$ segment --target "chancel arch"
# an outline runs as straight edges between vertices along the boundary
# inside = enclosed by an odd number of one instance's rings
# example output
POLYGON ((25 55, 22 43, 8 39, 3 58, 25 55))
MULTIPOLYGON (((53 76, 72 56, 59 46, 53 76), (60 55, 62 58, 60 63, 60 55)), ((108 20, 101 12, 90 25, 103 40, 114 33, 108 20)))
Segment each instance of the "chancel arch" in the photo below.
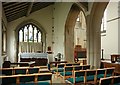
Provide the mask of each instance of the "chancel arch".
MULTIPOLYGON (((25 21, 21 23, 21 24, 17 26, 16 31, 16 36, 17 34, 16 39, 17 45, 16 43, 17 53, 16 51, 17 56, 19 55, 17 54, 26 52, 31 53, 38 53, 45 52, 46 48, 46 32, 41 25, 37 22, 33 20, 27 20, 29 21, 25 21)), ((17 62, 18 61, 18 57, 17 58, 17 62)))

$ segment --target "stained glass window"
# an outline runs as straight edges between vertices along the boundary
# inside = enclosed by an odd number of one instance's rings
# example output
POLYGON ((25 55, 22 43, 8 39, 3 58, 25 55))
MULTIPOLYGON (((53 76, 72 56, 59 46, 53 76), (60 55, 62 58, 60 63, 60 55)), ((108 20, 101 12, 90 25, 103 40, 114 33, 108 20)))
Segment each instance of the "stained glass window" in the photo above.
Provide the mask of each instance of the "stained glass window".
POLYGON ((26 25, 22 28, 19 30, 19 42, 41 42, 41 36, 42 38, 41 33, 41 31, 35 26, 31 24, 27 24, 29 25, 26 25))

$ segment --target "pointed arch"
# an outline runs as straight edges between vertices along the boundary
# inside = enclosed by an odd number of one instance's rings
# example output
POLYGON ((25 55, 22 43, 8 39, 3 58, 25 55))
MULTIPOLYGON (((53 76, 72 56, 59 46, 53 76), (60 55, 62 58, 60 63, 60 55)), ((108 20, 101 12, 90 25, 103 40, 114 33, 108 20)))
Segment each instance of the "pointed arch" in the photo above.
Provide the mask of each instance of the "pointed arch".
MULTIPOLYGON (((65 52, 66 60, 68 60, 68 62, 74 62, 74 56, 73 58, 74 54, 74 28, 76 21, 77 18, 81 10, 82 12, 83 10, 83 12, 85 16, 85 11, 84 13, 83 8, 82 10, 79 5, 75 3, 71 6, 71 8, 68 14, 65 25, 65 39, 64 37, 65 41, 64 39, 65 43, 65 52)), ((86 17, 85 20, 86 22, 86 17)))
MULTIPOLYGON (((32 43, 30 43, 28 41, 26 42, 27 45, 30 45, 30 44, 34 46, 26 46, 29 47, 30 49, 32 49, 32 47, 34 48, 33 50, 34 50, 35 53, 37 51, 37 52, 39 51, 39 52, 45 52, 46 49, 46 33, 48 33, 44 29, 41 24, 36 21, 32 19, 29 19, 29 20, 24 21, 20 23, 18 26, 16 27, 15 33, 17 36, 15 36, 15 38, 16 40, 15 41, 16 41, 16 48, 17 50, 16 50, 16 56, 17 56, 16 61, 18 61, 18 54, 20 50, 19 48, 20 48, 20 42, 19 42, 19 32, 21 30, 21 28, 24 28, 26 26, 32 25, 34 27, 38 30, 38 32, 40 32, 41 33, 41 47, 43 48, 41 50, 38 50, 38 51, 37 50, 35 51, 35 49, 36 47, 34 47, 35 46, 34 44, 34 41, 32 43), (33 44, 32 43, 33 43, 33 44)), ((39 46, 38 44, 40 44, 40 42, 36 43, 37 45, 36 46, 38 45, 39 46)), ((30 50, 30 52, 33 52, 30 50)), ((30 28, 28 27, 27 29, 30 28)), ((29 52, 29 50, 27 50, 29 52)), ((21 49, 22 49, 22 46, 21 49)), ((34 31, 33 31, 34 32, 34 31)), ((33 39, 34 40, 34 39, 33 39)), ((22 44, 23 45, 23 44, 22 44)), ((23 46, 24 47, 24 46, 23 46)), ((27 48, 28 49, 28 48, 27 48)), ((21 52, 22 52, 22 51, 21 52)), ((24 51, 23 52, 24 52, 24 51)))

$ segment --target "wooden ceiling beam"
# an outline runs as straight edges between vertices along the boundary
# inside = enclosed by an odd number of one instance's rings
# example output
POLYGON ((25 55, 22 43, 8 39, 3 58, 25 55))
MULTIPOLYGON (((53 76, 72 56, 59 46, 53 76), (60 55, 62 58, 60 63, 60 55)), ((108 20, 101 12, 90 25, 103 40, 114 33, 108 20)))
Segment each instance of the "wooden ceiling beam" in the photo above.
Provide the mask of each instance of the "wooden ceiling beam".
POLYGON ((10 4, 11 5, 4 6, 4 10, 5 9, 18 5, 22 3, 23 2, 18 2, 14 3, 10 4))
POLYGON ((6 15, 4 11, 4 8, 2 6, 2 13, 6 20, 7 22, 7 18, 6 15))
POLYGON ((28 7, 27 13, 26 16, 29 16, 33 6, 33 2, 31 2, 28 7))
POLYGON ((7 18, 9 16, 14 16, 18 13, 25 11, 27 9, 21 9, 21 10, 13 12, 13 13, 6 14, 7 18))
POLYGON ((5 9, 5 12, 16 9, 17 8, 21 7, 25 5, 27 5, 27 3, 22 4, 24 3, 21 4, 7 9, 5 9))
POLYGON ((8 18, 8 22, 15 20, 21 17, 25 16, 25 12, 20 12, 20 13, 14 16, 9 16, 8 18))
POLYGON ((6 5, 10 3, 11 2, 4 2, 1 4, 6 5))
POLYGON ((6 15, 14 12, 19 11, 25 9, 26 9, 27 5, 26 5, 24 6, 23 6, 19 8, 13 9, 15 10, 8 11, 7 10, 6 15))

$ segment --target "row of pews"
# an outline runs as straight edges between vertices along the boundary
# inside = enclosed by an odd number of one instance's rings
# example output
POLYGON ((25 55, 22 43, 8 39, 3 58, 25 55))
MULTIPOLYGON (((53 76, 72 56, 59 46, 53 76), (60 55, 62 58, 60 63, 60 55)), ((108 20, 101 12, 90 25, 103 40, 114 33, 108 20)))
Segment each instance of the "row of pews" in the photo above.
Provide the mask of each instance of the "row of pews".
POLYGON ((72 75, 70 75, 72 76, 68 78, 64 80, 66 80, 66 82, 74 84, 78 83, 85 84, 85 85, 88 84, 94 84, 94 85, 99 83, 100 79, 102 78, 109 77, 114 75, 114 68, 107 68, 103 69, 91 69, 76 71, 74 71, 72 75))
POLYGON ((110 76, 112 77, 101 78, 100 81, 100 85, 120 85, 120 76, 110 76))
POLYGON ((2 84, 0 85, 35 85, 33 84, 39 85, 43 85, 41 84, 45 85, 43 84, 48 85, 51 83, 52 83, 52 73, 35 73, 33 74, 27 74, 21 75, 23 74, 19 75, 14 75, 0 76, 0 81, 2 81, 2 84), (44 82, 41 82, 42 81, 44 82))
POLYGON ((2 84, 0 85, 43 85, 51 85, 53 84, 52 80, 52 76, 53 74, 61 79, 61 83, 63 83, 75 85, 77 84, 82 85, 91 84, 98 85, 110 85, 108 84, 107 84, 109 77, 112 81, 109 83, 112 85, 120 85, 120 81, 116 82, 116 80, 120 80, 120 76, 114 76, 115 68, 113 67, 109 68, 97 69, 93 69, 89 68, 92 66, 88 65, 80 65, 80 63, 65 63, 63 64, 57 64, 57 66, 54 70, 53 68, 49 69, 48 70, 49 66, 42 66, 26 67, 22 67, 6 68, 0 68, 0 71, 2 75, 0 77, 0 81, 2 81, 2 84), (115 83, 117 84, 112 84, 115 83))
MULTIPOLYGON (((66 82, 65 83, 74 85, 79 84, 79 85, 84 84, 82 85, 90 84, 99 85, 97 84, 102 85, 104 85, 100 82, 102 82, 102 79, 111 77, 115 78, 112 76, 114 76, 115 68, 113 67, 109 68, 97 69, 90 69, 90 65, 81 65, 78 63, 72 64, 67 63, 63 64, 58 64, 56 69, 51 70, 56 74, 57 78, 60 77, 62 80, 62 82, 66 82)), ((116 83, 116 85, 120 85, 120 81, 116 83)), ((117 78, 120 80, 120 77, 117 78)), ((106 85, 110 85, 108 84, 103 84, 106 85)))
POLYGON ((2 85, 35 85, 33 84, 39 85, 44 84, 42 85, 46 84, 48 85, 52 83, 52 73, 49 71, 47 66, 37 66, 33 67, 21 67, 7 68, 0 68, 0 74, 1 72, 0 81, 3 81, 1 82, 0 82, 1 84, 2 85))
POLYGON ((2 75, 11 75, 24 74, 29 74, 38 73, 49 72, 48 67, 46 66, 36 66, 32 67, 18 67, 4 68, 0 68, 0 73, 1 71, 2 75))

